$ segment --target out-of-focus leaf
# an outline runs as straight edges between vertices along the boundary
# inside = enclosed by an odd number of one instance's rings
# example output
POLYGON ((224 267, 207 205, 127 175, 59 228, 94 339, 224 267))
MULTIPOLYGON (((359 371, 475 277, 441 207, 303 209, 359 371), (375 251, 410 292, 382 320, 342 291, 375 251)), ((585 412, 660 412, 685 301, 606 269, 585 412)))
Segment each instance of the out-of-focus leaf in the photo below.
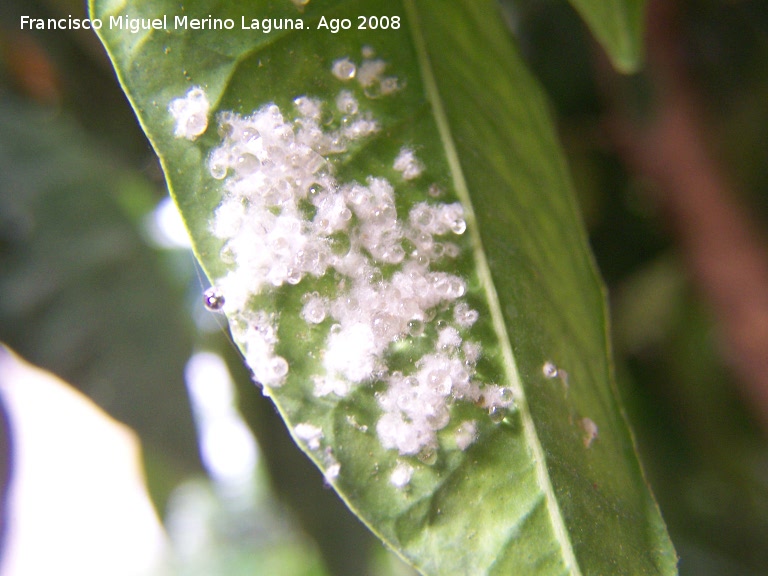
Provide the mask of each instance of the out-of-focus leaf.
POLYGON ((645 0, 570 0, 570 2, 586 22, 611 59, 615 67, 621 71, 627 73, 636 71, 641 62, 643 50, 644 14, 645 0))
POLYGON ((164 533, 147 494, 140 458, 141 447, 134 432, 110 417, 84 396, 52 374, 28 364, 0 343, 0 396, 10 416, 12 465, 8 500, 2 511, 3 526, 7 528, 7 542, 3 557, 3 574, 13 575, 58 573, 97 576, 107 573, 122 576, 154 573, 163 565, 167 551, 164 533))
POLYGON ((142 241, 136 222, 132 222, 120 207, 119 195, 136 187, 136 176, 120 168, 91 142, 68 117, 42 109, 30 108, 5 96, 0 102, 0 292, 0 338, 38 365, 66 378, 112 415, 138 431, 148 452, 160 451, 182 471, 199 469, 196 438, 183 381, 183 367, 190 353, 193 328, 177 289, 172 287, 162 269, 157 254, 142 241))
POLYGON ((716 330, 710 317, 685 282, 681 263, 668 253, 629 276, 616 291, 615 319, 617 352, 626 356, 628 368, 621 378, 629 413, 636 425, 638 440, 672 536, 681 548, 680 574, 687 576, 730 574, 737 576, 750 576, 763 573, 768 565, 768 555, 763 544, 768 538, 768 480, 765 473, 766 447, 763 433, 753 424, 717 351, 716 330))
POLYGON ((644 479, 613 387, 602 292, 571 197, 571 189, 542 95, 522 64, 493 3, 472 1, 312 2, 300 8, 289 2, 188 2, 182 7, 166 0, 120 3, 96 0, 91 4, 94 18, 168 18, 166 29, 138 34, 104 27, 100 32, 139 118, 160 155, 172 190, 194 238, 196 252, 210 277, 222 285, 235 336, 295 435, 353 510, 378 534, 425 574, 674 574, 676 557, 644 479), (303 144, 350 125, 359 119, 376 121, 379 130, 365 137, 343 136, 334 156, 325 150, 316 176, 327 189, 319 197, 348 204, 351 225, 308 246, 360 250, 359 266, 345 268, 329 254, 337 269, 313 275, 302 269, 288 283, 273 266, 275 287, 266 287, 260 270, 246 281, 227 274, 276 257, 326 222, 311 221, 321 206, 306 199, 311 183, 302 168, 317 156, 303 144), (422 246, 427 240, 418 237, 400 245, 416 276, 427 274, 428 284, 410 293, 395 275, 402 270, 395 256, 375 256, 369 217, 352 199, 353 182, 375 188, 374 176, 393 183, 398 224, 382 213, 393 229, 416 228, 414 209, 423 201, 439 209, 460 200, 466 222, 427 239, 459 248, 450 259, 422 246), (450 360, 464 361, 479 388, 462 397, 459 371, 452 375, 448 423, 432 420, 435 437, 416 441, 421 451, 382 441, 382 413, 400 372, 419 380, 420 394, 435 394, 436 385, 422 369, 436 354, 441 371, 450 360), (408 319, 419 323, 395 328, 396 337, 377 358, 381 367, 368 369, 369 353, 354 353, 374 331, 408 319), (440 278, 461 283, 453 295, 401 317, 397 302, 430 293, 440 278), (223 173, 211 154, 223 142, 263 141, 267 155, 241 154, 225 160, 223 173), (264 32, 240 29, 242 18, 298 19, 309 30, 264 32), (235 198, 226 209, 268 206, 213 232, 214 213, 223 200, 235 198), (203 18, 232 18, 233 30, 176 28, 176 17, 203 18), (310 322, 303 305, 313 292, 332 302, 318 322, 310 322), (281 128, 245 135, 246 116, 278 118, 281 128), (334 334, 350 329, 361 338, 347 337, 349 364, 343 370, 343 350, 330 358, 334 334), (296 212, 298 225, 281 240, 267 221, 296 212), (409 178, 392 162, 409 150, 424 164, 409 178), (387 15, 388 29, 355 30, 361 14, 387 15), (254 185, 245 172, 264 176, 277 165, 287 178, 254 185), (240 228, 254 237, 231 253, 222 247, 240 228), (316 125, 312 114, 295 98, 318 98, 324 108, 316 125), (474 326, 460 324, 458 302, 479 311, 474 326), (334 18, 349 18, 349 32, 318 28, 334 18), (479 361, 455 340, 482 343, 479 361), (175 123, 169 107, 180 116, 194 108, 193 124, 175 123), (369 290, 365 301, 354 300, 350 285, 369 290), (355 322, 346 321, 343 310, 365 308, 355 322), (270 367, 284 369, 283 358, 290 364, 285 382, 270 367), (298 157, 274 161, 288 146, 298 157), (239 208, 238 183, 250 188, 239 208), (322 393, 328 376, 339 393, 322 393), (292 197, 276 201, 285 188, 292 197))

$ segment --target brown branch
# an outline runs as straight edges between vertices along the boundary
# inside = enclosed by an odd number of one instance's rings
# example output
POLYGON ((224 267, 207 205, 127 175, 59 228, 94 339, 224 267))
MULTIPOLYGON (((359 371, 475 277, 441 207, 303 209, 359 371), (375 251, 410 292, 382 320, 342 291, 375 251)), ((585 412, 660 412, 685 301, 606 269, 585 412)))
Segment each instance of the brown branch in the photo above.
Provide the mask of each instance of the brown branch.
POLYGON ((697 95, 687 81, 685 69, 679 57, 679 35, 676 26, 675 2, 668 0, 652 0, 649 7, 648 34, 648 69, 656 94, 656 111, 649 124, 641 126, 623 119, 612 123, 612 132, 621 154, 632 171, 654 185, 657 205, 669 224, 697 286, 714 313, 729 361, 740 381, 743 394, 762 422, 768 429, 768 252, 750 211, 708 149, 706 133, 697 95))

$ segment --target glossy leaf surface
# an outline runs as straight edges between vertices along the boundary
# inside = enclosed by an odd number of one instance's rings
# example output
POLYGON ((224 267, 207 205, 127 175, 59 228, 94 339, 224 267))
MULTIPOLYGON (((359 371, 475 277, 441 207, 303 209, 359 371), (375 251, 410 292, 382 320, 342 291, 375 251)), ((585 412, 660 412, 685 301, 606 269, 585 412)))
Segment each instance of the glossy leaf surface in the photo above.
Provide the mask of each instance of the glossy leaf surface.
POLYGON ((199 259, 226 299, 242 289, 237 307, 230 297, 225 307, 237 340, 299 441, 349 505, 379 536, 425 574, 674 574, 676 557, 640 469, 612 382, 603 296, 572 199, 569 181, 542 94, 522 63, 492 2, 311 2, 301 10, 290 2, 257 3, 175 2, 152 0, 129 3, 94 1, 93 17, 167 18, 166 29, 134 34, 105 26, 100 32, 127 92, 162 161, 173 193, 191 231, 199 259), (283 124, 258 136, 286 159, 280 140, 299 156, 282 164, 267 155, 249 173, 272 174, 276 166, 292 177, 300 200, 273 201, 264 213, 246 212, 274 190, 266 186, 244 200, 242 210, 260 220, 238 219, 230 235, 217 208, 238 195, 238 182, 246 182, 243 153, 220 174, 213 153, 242 135, 244 123, 276 113, 278 107, 283 124), (431 427, 426 437, 393 438, 382 422, 389 413, 405 419, 396 430, 411 430, 426 411, 406 417, 402 397, 388 397, 399 378, 416 378, 420 394, 453 359, 465 365, 471 380, 460 393, 455 370, 450 394, 426 418, 431 427), (315 238, 333 264, 285 281, 275 266, 267 269, 275 287, 256 274, 246 288, 228 276, 307 238, 315 238), (417 239, 417 207, 425 203, 439 215, 460 201, 464 211, 452 230, 432 230, 430 239, 417 239), (313 193, 332 203, 342 198, 352 214, 331 233, 319 236, 324 201, 313 202, 313 193), (176 16, 232 18, 233 30, 175 29, 176 16), (275 249, 272 225, 293 209, 304 236, 287 234, 275 249), (209 124, 180 130, 172 113, 182 106, 204 112, 209 124), (377 227, 378 218, 388 218, 403 255, 375 254, 390 237, 377 227), (312 98, 322 106, 317 138, 301 135, 313 117, 298 97, 312 98), (263 18, 292 20, 302 30, 242 30, 263 18), (368 215, 353 198, 360 187, 383 202, 382 214, 368 215), (307 138, 326 147, 318 169, 304 167, 316 157, 302 148, 307 138), (428 281, 419 294, 398 280, 405 269, 428 281), (459 282, 451 296, 427 298, 442 280, 459 282), (245 228, 257 239, 251 251, 232 241, 245 228), (310 322, 306 305, 318 297, 324 313, 310 322), (361 30, 359 16, 377 15, 378 28, 361 30), (394 191, 395 223, 384 199, 387 182, 394 191), (350 29, 332 32, 333 18, 349 18, 350 29), (349 253, 360 255, 358 268, 338 263, 349 253), (406 316, 393 312, 401 302, 417 302, 406 316), (477 321, 461 320, 460 309, 477 311, 477 321), (331 154, 326 138, 340 135, 340 144, 331 154), (199 105, 197 87, 207 96, 211 110, 199 105), (392 341, 375 349, 383 331, 392 341), (348 355, 338 352, 342 334, 348 355), (261 364, 278 362, 271 373, 261 364), (372 131, 356 120, 376 123, 372 131), (312 176, 323 186, 313 191, 312 176))

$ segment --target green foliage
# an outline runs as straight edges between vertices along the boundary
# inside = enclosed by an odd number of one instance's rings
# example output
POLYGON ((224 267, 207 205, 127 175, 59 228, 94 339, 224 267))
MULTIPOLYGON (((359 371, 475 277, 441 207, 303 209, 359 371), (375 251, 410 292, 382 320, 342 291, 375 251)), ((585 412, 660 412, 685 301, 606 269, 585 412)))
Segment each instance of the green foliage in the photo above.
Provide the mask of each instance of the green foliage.
MULTIPOLYGON (((676 558, 638 464, 612 381, 603 295, 573 202, 571 187, 542 94, 524 66, 492 3, 483 2, 312 2, 300 13, 290 2, 244 3, 145 1, 126 5, 97 1, 92 4, 93 17, 209 16, 239 20, 242 14, 301 19, 313 29, 323 16, 356 19, 361 13, 398 16, 402 25, 395 30, 281 32, 168 30, 136 34, 104 28, 100 32, 139 119, 162 160, 171 191, 192 233, 196 253, 211 279, 222 278, 228 268, 220 255, 222 241, 211 233, 212 214, 222 200, 223 188, 208 172, 209 153, 219 142, 213 117, 218 110, 247 115, 271 101, 288 111, 295 96, 308 95, 332 102, 342 85, 329 73, 336 58, 358 56, 365 45, 373 47, 399 81, 400 89, 387 98, 367 99, 361 90, 357 95, 380 124, 380 131, 361 147, 350 146, 334 164, 339 179, 363 182, 370 174, 396 179, 390 164, 402 145, 415 149, 427 168, 420 180, 398 184, 397 209, 402 218, 416 202, 426 200, 429 182, 438 183, 448 201, 460 199, 465 207, 468 230, 458 241, 464 252, 451 270, 467 278, 467 299, 482 315, 476 329, 485 350, 479 377, 508 386, 514 393, 517 407, 496 424, 478 406, 459 404, 452 409, 455 417, 478 421, 478 440, 464 452, 453 447, 443 432, 434 463, 384 449, 374 433, 380 409, 372 386, 355 387, 348 397, 314 397, 312 378, 321 370, 322 329, 307 329, 300 319, 301 292, 316 290, 331 298, 335 289, 329 281, 307 279, 297 288, 279 287, 252 301, 252 306, 280 312, 280 352, 292 367, 286 385, 269 391, 290 427, 308 422, 324 430, 324 444, 342 468, 333 486, 369 527, 424 573, 520 574, 601 573, 672 574, 676 558), (207 131, 195 141, 176 138, 168 104, 195 86, 203 86, 213 106, 207 131), (391 486, 390 472, 403 459, 417 471, 405 490, 391 486), (557 378, 547 378, 542 369, 551 360, 560 368, 557 378), (598 426, 599 437, 591 439, 590 421, 598 426)), ((579 6, 622 67, 636 63, 640 8, 603 11, 600 3, 579 6)), ((408 339, 389 359, 408 370, 424 351, 417 339, 408 339)), ((306 449, 310 457, 328 471, 328 452, 306 449)))
MULTIPOLYGON (((367 533, 324 484, 319 470, 296 449, 269 400, 252 384, 238 354, 220 334, 197 335, 187 320, 193 301, 199 308, 201 287, 185 251, 159 253, 146 247, 141 220, 165 191, 155 159, 104 57, 92 31, 19 31, 19 13, 45 18, 69 14, 84 17, 84 3, 70 0, 6 0, 3 6, 0 59, 0 276, 0 335, 5 343, 77 385, 141 434, 149 483, 164 485, 155 494, 159 513, 164 516, 164 494, 178 486, 180 453, 197 458, 180 371, 192 336, 202 348, 228 351, 242 411, 259 437, 262 462, 269 465, 273 488, 299 513, 303 529, 320 545, 329 574, 380 574, 368 561, 367 533), (127 239, 128 252, 85 240, 96 227, 127 239), (55 92, 53 101, 30 89, 29 81, 55 92), (162 338, 151 340, 160 318, 170 323, 162 338), (176 290, 180 280, 191 293, 185 298, 176 290), (180 350, 173 361, 165 346, 180 350), (140 368, 142 383, 131 379, 140 368), (152 400, 134 385, 153 393, 152 400), (165 290, 171 276, 174 290, 165 290)), ((613 335, 619 385, 647 475, 680 557, 680 573, 687 576, 753 576, 766 573, 768 529, 765 436, 750 422, 711 313, 648 197, 649 189, 606 138, 605 122, 617 119, 606 106, 604 69, 595 66, 595 45, 575 11, 562 0, 504 0, 527 66, 544 86, 557 122, 596 259, 611 294, 613 335)), ((686 78, 702 104, 701 117, 720 161, 759 221, 765 223, 768 176, 765 163, 768 80, 765 2, 703 0, 660 4, 677 6, 676 29, 668 38, 685 57, 686 78)), ((276 573, 297 568, 295 563, 266 564, 262 546, 284 557, 273 537, 286 522, 284 514, 273 523, 228 501, 226 514, 212 518, 216 538, 189 562, 205 573, 237 570, 232 561, 276 573)), ((643 113, 654 112, 654 77, 626 84, 617 101, 623 109, 641 101, 643 113)), ((290 546, 285 553, 298 560, 307 554, 290 546)), ((170 532, 176 519, 167 517, 170 532)))
MULTIPOLYGON (((180 290, 177 278, 169 279, 158 253, 149 248, 139 234, 134 212, 153 206, 151 186, 115 161, 67 115, 57 116, 4 96, 0 102, 0 220, 4 234, 0 240, 0 290, 5 296, 0 303, 0 338, 36 363, 70 380, 105 410, 137 430, 147 452, 163 461, 167 471, 175 470, 175 478, 200 468, 196 438, 183 381, 183 369, 192 347, 193 325, 185 311, 176 306, 180 290)), ((161 499, 166 489, 158 487, 161 499)))
MULTIPOLYGON (((527 3, 527 10, 519 25, 529 62, 555 104, 560 129, 597 260, 611 295, 613 337, 621 392, 636 438, 644 467, 680 558, 679 573, 692 576, 753 575, 765 573, 767 558, 764 543, 768 537, 768 489, 762 463, 766 457, 765 433, 754 421, 754 409, 739 398, 739 385, 723 347, 723 334, 681 254, 679 246, 668 235, 652 193, 661 191, 627 167, 615 149, 606 146, 604 126, 617 119, 616 110, 605 109, 604 75, 596 76, 592 59, 594 48, 576 15, 557 1, 527 3)), ((676 3, 675 32, 669 36, 677 54, 685 53, 685 73, 702 112, 701 118, 717 157, 753 215, 766 229, 766 163, 755 159, 766 149, 765 107, 755 103, 765 100, 768 74, 765 37, 766 7, 756 2, 734 4, 708 0, 676 3)), ((621 82, 623 92, 615 104, 637 112, 638 121, 658 113, 654 101, 661 88, 655 78, 644 73, 621 82)))
POLYGON ((593 33, 600 42, 617 68, 624 72, 634 72, 638 70, 642 59, 644 0, 569 0, 588 24, 593 33))

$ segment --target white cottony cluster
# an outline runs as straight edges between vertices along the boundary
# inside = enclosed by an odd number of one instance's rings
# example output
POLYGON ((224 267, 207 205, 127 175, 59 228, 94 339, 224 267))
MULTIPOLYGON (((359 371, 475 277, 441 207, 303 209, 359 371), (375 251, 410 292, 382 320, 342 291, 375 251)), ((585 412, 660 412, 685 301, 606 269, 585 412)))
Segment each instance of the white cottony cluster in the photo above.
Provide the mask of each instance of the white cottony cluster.
POLYGON ((341 58, 333 62, 332 69, 333 75, 340 80, 347 82, 356 79, 358 84, 362 87, 366 96, 374 98, 391 95, 403 87, 396 77, 383 75, 388 65, 384 60, 374 58, 374 51, 369 47, 363 47, 363 61, 358 65, 348 57, 341 58))
POLYGON ((253 373, 254 379, 265 386, 278 386, 282 384, 289 370, 289 366, 286 360, 274 353, 274 348, 277 341, 277 330, 274 317, 262 311, 252 312, 243 310, 236 317, 239 321, 232 324, 231 329, 234 336, 245 344, 245 358, 253 373))
MULTIPOLYGON (((252 298, 290 284, 301 290, 305 280, 333 277, 335 290, 304 289, 299 318, 325 336, 324 348, 318 352, 319 372, 313 376, 315 396, 343 397, 356 387, 378 384, 386 387, 376 394, 382 414, 375 426, 381 445, 405 455, 433 454, 438 448, 438 432, 450 425, 452 404, 462 400, 486 408, 492 417, 513 405, 512 390, 476 380, 476 365, 483 353, 480 345, 467 337, 480 314, 466 303, 467 280, 445 270, 445 264, 460 254, 460 247, 450 240, 463 234, 467 227, 461 203, 437 202, 436 185, 424 182, 426 201, 403 206, 396 202, 396 188, 385 177, 370 175, 363 181, 337 181, 332 158, 380 129, 375 119, 364 111, 352 90, 342 90, 331 104, 304 95, 294 100, 295 111, 289 118, 276 104, 268 104, 247 117, 230 112, 218 115, 221 144, 210 152, 208 168, 212 177, 223 182, 224 194, 210 228, 224 243, 221 256, 231 270, 217 281, 218 304, 229 315, 234 336, 241 342, 255 378, 268 389, 284 385, 290 369, 287 360, 277 355, 279 314, 253 310, 252 298), (410 370, 389 369, 389 355, 409 339, 431 349, 411 359, 410 370)), ((368 51, 360 67, 346 57, 333 62, 332 73, 345 83, 356 78, 365 92, 374 86, 379 97, 392 82, 382 76, 386 64, 368 51)), ((426 168, 410 147, 403 146, 391 165, 406 180, 418 185, 426 168)), ((190 109, 206 99, 195 90, 170 105, 178 126, 189 126, 190 109)), ((295 426, 294 433, 312 450, 319 450, 324 437, 322 429, 308 422, 295 426)), ((474 442, 479 432, 475 421, 465 421, 454 426, 455 444, 462 451, 474 442)), ((409 483, 413 468, 402 463, 391 476, 392 485, 402 487, 409 483)), ((332 480, 341 467, 326 448, 326 476, 332 480)))
POLYGON ((463 422, 457 429, 455 433, 455 440, 458 448, 464 450, 472 444, 474 443, 477 437, 477 422, 473 420, 463 422))
POLYGON ((402 173, 403 180, 411 180, 417 178, 421 175, 424 169, 424 165, 416 158, 414 151, 409 148, 403 147, 395 160, 393 166, 394 169, 402 173))
POLYGON ((202 88, 198 86, 190 89, 184 97, 175 99, 169 104, 169 111, 173 117, 176 123, 174 135, 178 138, 184 138, 190 140, 194 140, 206 131, 208 124, 208 117, 210 105, 206 95, 202 88))
POLYGON ((414 472, 414 468, 410 465, 404 462, 399 462, 390 475, 390 483, 397 488, 401 489, 408 485, 410 482, 414 472))
MULTIPOLYGON (((487 408, 491 417, 504 414, 504 410, 510 407, 514 401, 511 389, 492 385, 482 386, 471 380, 474 373, 474 363, 456 351, 456 346, 441 347, 450 351, 425 356, 417 362, 417 371, 408 377, 396 371, 390 376, 387 391, 379 395, 379 403, 385 412, 377 424, 377 432, 384 447, 397 449, 402 455, 414 455, 428 453, 437 448, 437 432, 447 426, 450 420, 450 405, 457 400, 467 400, 487 408)), ((475 440, 475 429, 469 434, 466 429, 457 444, 463 450, 475 440)))
POLYGON ((391 343, 423 325, 429 310, 442 303, 450 302, 464 293, 465 286, 461 278, 440 272, 429 272, 409 259, 401 272, 396 272, 390 280, 377 280, 374 271, 373 282, 368 277, 357 278, 349 293, 331 303, 331 314, 338 323, 331 328, 325 360, 325 365, 329 373, 337 373, 354 382, 369 380, 377 367, 377 363, 391 343), (356 357, 350 357, 349 350, 357 351, 356 357))
MULTIPOLYGON (((294 427, 293 432, 298 439, 305 443, 311 451, 316 452, 321 448, 321 442, 324 438, 324 434, 321 428, 307 422, 303 422, 294 427)), ((327 446, 320 456, 325 468, 325 478, 327 482, 333 482, 338 476, 341 469, 341 465, 334 455, 333 450, 327 446)))
POLYGON ((356 75, 357 71, 357 66, 349 58, 345 57, 334 61, 332 68, 333 75, 340 80, 345 81, 353 79, 356 75))
POLYGON ((333 457, 331 453, 328 453, 325 464, 326 464, 325 474, 324 475, 326 480, 330 482, 334 481, 339 475, 341 467, 340 463, 333 457))
POLYGON ((454 308, 454 318, 457 324, 463 328, 469 328, 476 322, 479 317, 478 311, 471 309, 466 303, 459 303, 454 308))
POLYGON ((227 241, 224 256, 239 266, 217 286, 227 297, 226 312, 243 310, 249 297, 262 291, 265 285, 297 284, 305 275, 322 276, 327 271, 332 253, 330 235, 348 228, 352 214, 330 173, 326 156, 345 151, 348 143, 377 130, 375 121, 355 114, 342 131, 324 132, 320 125, 321 103, 310 98, 297 98, 295 102, 300 117, 294 122, 287 122, 276 104, 268 105, 247 118, 231 113, 220 115, 219 122, 224 142, 210 154, 209 167, 212 177, 225 180, 226 196, 214 215, 213 234, 227 241), (314 217, 308 219, 306 211, 314 211, 314 217))
POLYGON ((300 423, 294 427, 294 433, 299 439, 307 443, 307 446, 312 450, 316 450, 320 448, 320 442, 324 435, 323 434, 322 429, 309 423, 300 423))

